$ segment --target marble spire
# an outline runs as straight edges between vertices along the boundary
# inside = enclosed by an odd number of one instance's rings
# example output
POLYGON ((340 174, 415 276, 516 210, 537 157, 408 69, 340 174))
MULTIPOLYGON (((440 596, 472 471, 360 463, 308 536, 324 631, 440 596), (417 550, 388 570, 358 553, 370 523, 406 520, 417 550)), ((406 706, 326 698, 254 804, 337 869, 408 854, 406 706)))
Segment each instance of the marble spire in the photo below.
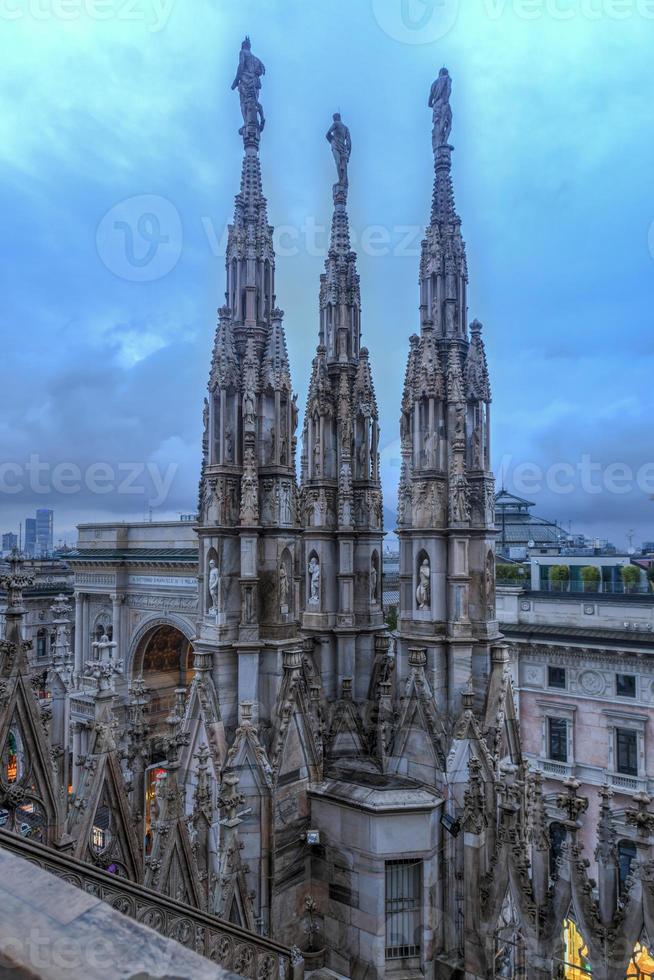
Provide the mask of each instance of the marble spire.
POLYGON ((349 185, 348 167, 352 145, 350 131, 337 112, 326 135, 335 159, 337 180, 333 187, 333 206, 330 242, 320 283, 318 344, 310 379, 304 423, 302 460, 303 542, 307 579, 305 583, 303 629, 330 633, 336 623, 340 631, 321 649, 330 697, 335 698, 355 680, 355 696, 367 695, 371 665, 375 656, 375 629, 383 629, 381 594, 382 495, 379 471, 379 429, 378 412, 368 350, 361 346, 361 299, 356 254, 351 248, 347 204, 349 185), (354 632, 363 625, 372 632, 362 636, 354 632))
MULTIPOLYGON (((479 321, 467 326, 467 266, 460 219, 455 208, 451 169, 451 78, 444 68, 431 87, 428 104, 433 112, 432 146, 434 155, 434 181, 430 220, 422 245, 420 264, 420 334, 411 338, 403 393, 400 424, 402 461, 398 499, 398 530, 404 579, 401 590, 400 630, 408 636, 418 630, 426 637, 444 632, 456 640, 458 647, 444 648, 445 658, 438 668, 447 679, 448 705, 443 700, 442 709, 454 711, 470 676, 477 673, 481 648, 474 644, 497 635, 494 601, 494 487, 490 464, 490 383, 479 321)), ((436 665, 440 657, 434 641, 432 656, 436 665)), ((401 662, 407 652, 404 643, 400 642, 401 662)))

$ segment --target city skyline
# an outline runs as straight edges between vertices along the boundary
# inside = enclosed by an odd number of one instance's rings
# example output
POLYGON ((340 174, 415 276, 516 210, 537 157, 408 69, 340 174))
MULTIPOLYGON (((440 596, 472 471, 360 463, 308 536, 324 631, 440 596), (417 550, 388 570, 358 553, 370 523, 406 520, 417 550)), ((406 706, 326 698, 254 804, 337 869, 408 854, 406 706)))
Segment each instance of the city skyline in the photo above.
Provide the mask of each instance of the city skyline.
POLYGON ((278 302, 285 310, 293 386, 303 405, 317 319, 317 297, 330 211, 331 161, 324 133, 339 106, 353 135, 350 211, 362 282, 363 342, 370 349, 381 412, 382 477, 387 511, 394 512, 399 471, 398 401, 408 334, 418 327, 414 265, 430 204, 425 191, 430 164, 427 91, 432 74, 447 62, 454 80, 453 167, 471 274, 469 319, 482 310, 494 385, 493 464, 499 485, 535 501, 541 515, 624 548, 632 528, 635 542, 653 538, 647 410, 649 334, 643 311, 650 295, 652 264, 641 194, 654 158, 652 142, 643 126, 648 55, 636 15, 616 27, 612 17, 526 20, 513 7, 494 20, 463 10, 428 43, 410 43, 371 3, 346 13, 352 28, 336 65, 319 51, 320 41, 346 17, 342 5, 281 11, 249 3, 216 11, 200 7, 206 30, 201 33, 177 4, 159 30, 140 22, 56 22, 14 21, 16 72, 31 70, 31 89, 15 97, 6 118, 4 207, 17 249, 4 314, 11 371, 3 392, 6 484, 31 483, 27 469, 33 457, 37 488, 59 478, 60 492, 3 493, 0 513, 7 530, 40 503, 55 507, 62 536, 84 520, 169 517, 194 510, 199 473, 204 369, 223 295, 222 256, 237 172, 236 107, 227 90, 234 68, 229 53, 247 28, 270 63, 266 139, 262 152, 270 219, 276 229, 278 302), (37 388, 24 385, 31 359, 10 326, 29 321, 38 345, 56 337, 37 388), (102 43, 108 43, 121 70, 122 112, 98 81, 107 70, 102 43), (61 194, 57 205, 46 199, 36 174, 46 151, 61 194), (137 223, 153 213, 172 246, 146 262, 155 226, 137 223), (35 61, 47 53, 50 127, 43 126, 37 97, 47 82, 35 61), (284 51, 276 45, 291 22, 303 31, 303 50, 284 51), (88 44, 72 75, 64 69, 66 53, 82 32, 88 44), (177 76, 162 101, 150 59, 160 60, 163 77, 177 76), (96 486, 74 494, 75 467, 96 486), (377 99, 361 90, 360 79, 373 76, 377 99), (32 230, 37 220, 56 230, 35 239, 32 230), (539 131, 528 128, 536 102, 539 131), (624 81, 628 86, 629 114, 623 112, 624 81), (311 73, 310 93, 296 80, 311 73), (179 83, 179 59, 190 68, 179 83), (629 46, 629 63, 614 60, 629 46), (606 267, 614 295, 606 297, 606 267))

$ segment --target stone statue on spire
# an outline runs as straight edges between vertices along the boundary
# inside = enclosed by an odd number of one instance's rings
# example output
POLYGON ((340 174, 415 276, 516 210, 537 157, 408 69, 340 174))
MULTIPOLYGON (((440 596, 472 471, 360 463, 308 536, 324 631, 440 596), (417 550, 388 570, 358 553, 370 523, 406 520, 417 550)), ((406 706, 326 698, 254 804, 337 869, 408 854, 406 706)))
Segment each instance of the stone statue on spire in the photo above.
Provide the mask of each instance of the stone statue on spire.
POLYGON ((238 88, 243 119, 243 126, 238 132, 245 137, 253 130, 258 134, 262 132, 265 125, 265 120, 262 107, 259 101, 259 94, 261 87, 261 76, 265 74, 265 66, 251 51, 251 42, 247 35, 242 43, 236 75, 231 87, 233 91, 238 88))
POLYGON ((452 112, 450 104, 450 98, 452 86, 451 78, 447 69, 442 67, 438 77, 433 83, 431 87, 428 104, 433 111, 433 122, 432 141, 434 154, 439 146, 447 145, 452 126, 452 112))
POLYGON ((336 164, 338 176, 338 184, 344 188, 348 186, 347 168, 351 152, 351 140, 349 128, 342 122, 340 113, 334 113, 333 118, 333 122, 325 137, 331 145, 333 154, 336 164))

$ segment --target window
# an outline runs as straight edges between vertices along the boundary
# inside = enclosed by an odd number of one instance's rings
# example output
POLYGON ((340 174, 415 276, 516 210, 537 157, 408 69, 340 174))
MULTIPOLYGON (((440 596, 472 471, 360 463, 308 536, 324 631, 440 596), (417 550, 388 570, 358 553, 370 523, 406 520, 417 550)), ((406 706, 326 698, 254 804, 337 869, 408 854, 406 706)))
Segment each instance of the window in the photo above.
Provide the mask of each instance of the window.
POLYGON ((36 653, 37 658, 42 658, 46 656, 46 650, 47 638, 45 629, 39 629, 37 634, 36 653))
POLYGON ((637 855, 635 844, 630 841, 621 841, 618 846, 618 862, 620 890, 621 894, 625 888, 627 878, 630 873, 632 864, 637 855))
POLYGON ((566 719, 556 718, 549 718, 548 722, 549 730, 549 734, 548 757, 552 760, 560 762, 567 763, 568 759, 567 732, 567 723, 566 719))
POLYGON ((566 689, 566 671, 564 667, 554 666, 548 666, 548 684, 549 688, 566 689))
POLYGON ((637 732, 630 730, 617 728, 616 731, 616 750, 617 762, 616 766, 617 772, 628 775, 638 776, 638 757, 637 732))
POLYGON ((385 888, 386 942, 386 959, 397 959, 416 956, 420 953, 421 906, 420 894, 421 888, 421 861, 414 859, 386 862, 385 888))
POLYGON ((616 676, 616 696, 625 697, 636 698, 636 679, 635 675, 618 673, 616 676))

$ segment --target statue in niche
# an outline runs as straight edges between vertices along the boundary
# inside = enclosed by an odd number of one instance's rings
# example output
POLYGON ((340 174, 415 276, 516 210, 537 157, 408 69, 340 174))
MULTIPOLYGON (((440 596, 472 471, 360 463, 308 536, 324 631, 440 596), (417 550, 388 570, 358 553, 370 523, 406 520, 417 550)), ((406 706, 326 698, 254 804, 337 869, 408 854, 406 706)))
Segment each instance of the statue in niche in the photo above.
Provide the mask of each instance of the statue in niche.
POLYGON ((255 412, 254 394, 249 388, 245 390, 243 398, 243 413, 246 422, 250 424, 254 422, 255 412))
POLYGON ((280 465, 287 465, 287 439, 283 434, 280 443, 280 465))
POLYGON ((377 599, 377 590, 378 574, 376 566, 374 559, 371 561, 370 578, 370 598, 374 603, 377 599))
POLYGON ((465 474, 459 473, 454 476, 453 483, 451 487, 451 499, 452 519, 456 522, 467 522, 470 518, 469 487, 465 474))
POLYGON ((400 434, 401 444, 403 448, 408 446, 410 438, 410 422, 408 412, 402 412, 400 419, 400 434))
POLYGON ((331 145, 332 151, 337 168, 338 178, 338 183, 345 188, 348 184, 347 169, 351 153, 351 140, 349 128, 342 121, 340 113, 333 113, 333 122, 326 135, 326 139, 331 145))
POLYGON ((494 618, 495 614, 495 564, 493 552, 489 550, 486 561, 485 570, 485 595, 488 618, 494 618))
POLYGON ((322 467, 321 466, 321 447, 319 439, 315 444, 313 450, 314 477, 320 476, 322 467))
POLYGON ((289 590, 289 585, 288 574, 285 563, 282 559, 279 568, 279 595, 281 611, 284 613, 288 610, 289 590))
POLYGON ((216 561, 212 558, 209 562, 209 590, 212 608, 216 616, 218 612, 219 600, 219 572, 216 561))
POLYGON ((462 442, 465 438, 465 426, 464 413, 462 407, 457 407, 455 415, 455 423, 454 440, 462 442))
POLYGON ((452 113, 450 103, 450 99, 452 87, 451 78, 447 69, 442 67, 438 77, 433 83, 431 87, 428 104, 433 111, 433 123, 432 140, 434 153, 440 146, 447 145, 452 126, 452 113))
POLYGON ((419 610, 428 610, 430 607, 431 593, 430 578, 430 565, 429 560, 425 555, 419 569, 419 580, 416 593, 417 606, 419 610))
POLYGON ((436 464, 436 437, 434 431, 430 429, 425 435, 425 442, 424 446, 425 458, 425 464, 427 468, 434 468, 436 464))
POLYGON ((241 499, 240 518, 243 523, 248 524, 256 523, 259 517, 258 498, 258 485, 256 477, 253 473, 248 472, 243 475, 241 486, 241 499))
POLYGON ((232 462, 233 458, 233 432, 231 426, 227 425, 225 429, 225 462, 232 462))
POLYGON ((349 455, 351 454, 353 432, 352 423, 349 416, 342 421, 341 436, 341 445, 342 453, 349 455))
POLYGON ((472 435, 471 446, 473 467, 482 468, 481 435, 478 426, 475 426, 472 435))
POLYGON ((358 452, 359 472, 360 478, 364 479, 367 478, 367 454, 365 441, 362 441, 359 447, 358 452))
POLYGON ((320 600, 320 564, 318 559, 315 555, 310 558, 308 567, 310 588, 309 593, 309 603, 312 605, 318 605, 320 600))
POLYGON ((280 511, 280 522, 283 524, 292 524, 291 487, 287 484, 283 484, 281 488, 280 511))
POLYGON ((259 94, 261 87, 261 78, 265 73, 265 67, 261 61, 251 53, 251 40, 246 35, 241 47, 236 75, 231 87, 233 91, 238 88, 243 119, 243 126, 238 132, 244 136, 248 124, 253 122, 260 134, 264 129, 265 121, 263 110, 259 100, 259 94))

